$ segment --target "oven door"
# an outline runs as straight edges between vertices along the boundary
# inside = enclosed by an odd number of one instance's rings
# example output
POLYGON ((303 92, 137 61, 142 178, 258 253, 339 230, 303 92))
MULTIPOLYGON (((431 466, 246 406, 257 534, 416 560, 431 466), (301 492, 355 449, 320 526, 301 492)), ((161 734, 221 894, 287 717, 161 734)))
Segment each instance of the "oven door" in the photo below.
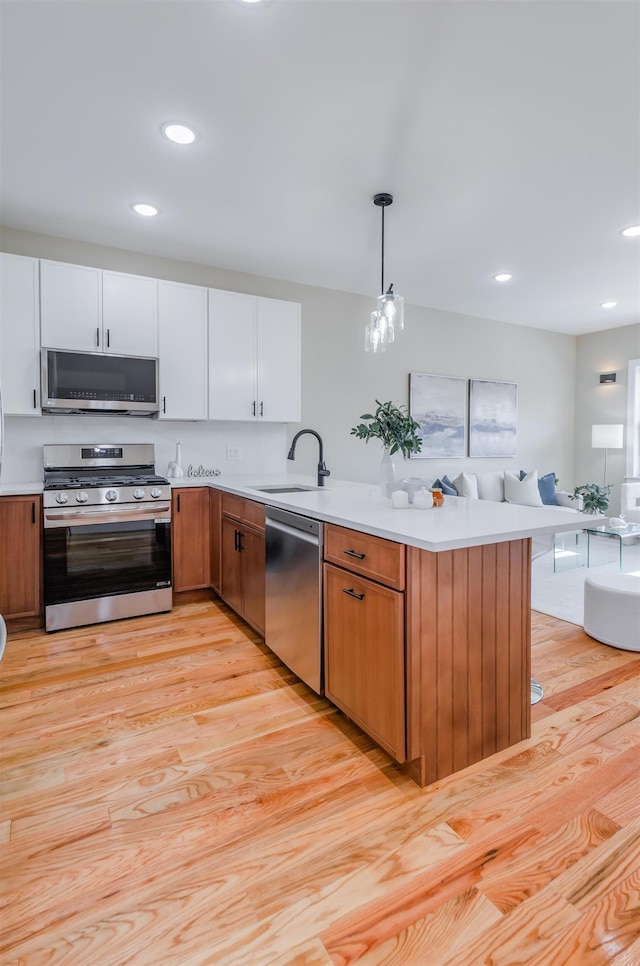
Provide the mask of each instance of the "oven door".
POLYGON ((84 508, 44 508, 44 574, 46 630, 171 609, 171 508, 169 502, 151 505, 130 505, 84 508), (110 599, 111 603, 104 605, 104 599, 110 599))

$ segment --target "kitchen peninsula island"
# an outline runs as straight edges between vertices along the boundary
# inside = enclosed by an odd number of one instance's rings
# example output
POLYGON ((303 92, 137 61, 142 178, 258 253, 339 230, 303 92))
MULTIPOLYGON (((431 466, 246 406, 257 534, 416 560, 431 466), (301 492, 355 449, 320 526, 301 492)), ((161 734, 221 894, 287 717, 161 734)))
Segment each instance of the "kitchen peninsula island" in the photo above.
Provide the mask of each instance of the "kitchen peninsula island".
POLYGON ((579 529, 592 520, 589 516, 552 507, 532 507, 448 497, 441 508, 397 510, 380 497, 378 487, 332 480, 328 486, 319 489, 308 478, 290 477, 216 480, 211 485, 222 492, 310 517, 325 524, 324 559, 325 695, 379 743, 422 787, 530 736, 530 594, 532 537, 579 529), (293 492, 273 491, 286 483, 309 488, 293 492))

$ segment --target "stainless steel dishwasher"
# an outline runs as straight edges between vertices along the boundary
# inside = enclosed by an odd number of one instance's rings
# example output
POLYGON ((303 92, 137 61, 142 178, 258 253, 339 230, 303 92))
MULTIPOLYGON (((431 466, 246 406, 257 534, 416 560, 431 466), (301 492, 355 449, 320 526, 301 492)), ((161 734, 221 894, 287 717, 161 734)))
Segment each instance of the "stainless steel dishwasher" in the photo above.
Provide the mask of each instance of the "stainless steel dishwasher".
POLYGON ((265 642, 284 664, 318 694, 324 694, 322 640, 322 575, 323 529, 322 523, 297 514, 271 507, 266 507, 266 557, 265 642))

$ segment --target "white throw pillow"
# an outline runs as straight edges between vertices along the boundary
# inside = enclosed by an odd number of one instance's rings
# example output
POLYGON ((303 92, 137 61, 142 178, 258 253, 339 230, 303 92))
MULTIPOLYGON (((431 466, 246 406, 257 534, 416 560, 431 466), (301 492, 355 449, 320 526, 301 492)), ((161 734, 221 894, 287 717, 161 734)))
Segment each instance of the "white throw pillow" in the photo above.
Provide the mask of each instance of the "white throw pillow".
POLYGON ((543 506, 538 487, 538 474, 535 469, 527 474, 521 481, 517 475, 509 471, 504 471, 504 477, 505 499, 509 503, 527 506, 543 506))
POLYGON ((477 473, 476 475, 478 494, 479 499, 500 502, 505 501, 504 488, 504 470, 491 472, 477 473))
POLYGON ((470 474, 462 472, 452 481, 460 496, 474 499, 478 499, 478 487, 475 474, 470 474))

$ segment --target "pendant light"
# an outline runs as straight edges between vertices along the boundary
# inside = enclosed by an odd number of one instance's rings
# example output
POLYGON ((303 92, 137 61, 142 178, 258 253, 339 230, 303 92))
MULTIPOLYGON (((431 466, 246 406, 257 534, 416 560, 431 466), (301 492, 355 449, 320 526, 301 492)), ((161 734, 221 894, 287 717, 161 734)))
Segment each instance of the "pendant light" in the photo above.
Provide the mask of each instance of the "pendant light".
POLYGON ((386 346, 394 341, 395 334, 404 329, 404 298, 393 292, 393 282, 385 293, 384 280, 384 214, 385 208, 393 203, 393 196, 388 193, 378 193, 373 197, 374 205, 381 208, 381 293, 377 298, 376 310, 371 313, 371 319, 365 329, 365 351, 380 352, 386 351, 386 346))

